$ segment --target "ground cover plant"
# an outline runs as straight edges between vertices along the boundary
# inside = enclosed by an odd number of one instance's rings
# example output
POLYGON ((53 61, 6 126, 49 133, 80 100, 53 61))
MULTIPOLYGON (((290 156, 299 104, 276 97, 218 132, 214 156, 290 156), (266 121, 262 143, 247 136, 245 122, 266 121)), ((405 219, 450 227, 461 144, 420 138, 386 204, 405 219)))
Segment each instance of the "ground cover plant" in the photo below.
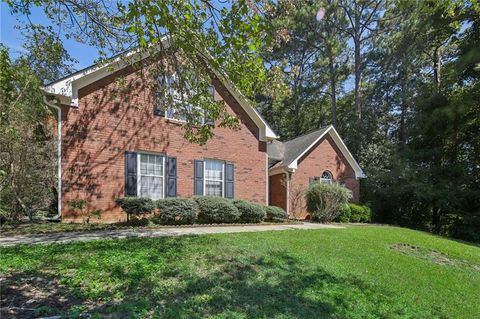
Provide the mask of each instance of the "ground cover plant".
POLYGON ((162 238, 93 241, 79 243, 1 248, 0 273, 2 280, 2 318, 87 314, 92 317, 135 318, 336 318, 475 318, 480 312, 478 293, 480 289, 480 247, 474 244, 459 242, 417 231, 393 227, 375 226, 351 226, 343 229, 302 230, 162 238), (23 309, 27 300, 33 300, 27 309, 23 309))

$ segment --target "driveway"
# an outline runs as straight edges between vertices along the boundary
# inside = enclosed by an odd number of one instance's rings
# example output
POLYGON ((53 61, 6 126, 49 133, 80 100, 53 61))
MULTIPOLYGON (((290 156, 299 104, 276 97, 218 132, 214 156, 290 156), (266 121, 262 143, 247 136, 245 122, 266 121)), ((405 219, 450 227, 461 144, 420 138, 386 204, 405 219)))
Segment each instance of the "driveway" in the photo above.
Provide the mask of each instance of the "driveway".
POLYGON ((326 224, 303 223, 301 224, 256 225, 214 226, 182 227, 170 227, 150 229, 125 229, 98 231, 82 232, 71 232, 61 233, 41 234, 23 235, 7 237, 0 237, 0 246, 4 247, 25 244, 40 244, 63 243, 94 240, 151 237, 161 237, 191 235, 249 232, 270 231, 279 231, 305 229, 321 229, 330 228, 339 229, 344 227, 326 224))

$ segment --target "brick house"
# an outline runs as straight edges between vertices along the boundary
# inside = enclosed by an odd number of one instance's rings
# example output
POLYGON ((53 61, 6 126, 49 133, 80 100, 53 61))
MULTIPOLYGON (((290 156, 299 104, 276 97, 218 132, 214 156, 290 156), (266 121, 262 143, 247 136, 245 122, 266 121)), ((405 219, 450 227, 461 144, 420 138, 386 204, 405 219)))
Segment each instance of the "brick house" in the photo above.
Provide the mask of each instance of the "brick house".
POLYGON ((348 150, 337 132, 333 126, 328 126, 285 142, 274 140, 266 144, 269 157, 269 204, 284 208, 289 214, 290 218, 301 219, 309 218, 305 205, 303 192, 313 182, 331 183, 336 182, 340 183, 352 191, 353 195, 352 201, 358 203, 360 195, 359 178, 365 177, 361 168, 348 150))
MULTIPOLYGON (((282 171, 278 163, 269 168, 272 159, 267 153, 267 144, 276 143, 277 136, 259 114, 223 75, 212 71, 212 92, 215 100, 223 101, 228 112, 238 117, 241 122, 236 130, 214 126, 214 136, 204 145, 192 144, 183 139, 182 119, 177 117, 168 109, 158 109, 151 87, 143 85, 139 70, 124 64, 118 59, 107 65, 93 66, 72 74, 44 87, 46 103, 57 109, 59 121, 57 131, 59 143, 58 153, 59 163, 59 214, 64 222, 81 220, 69 206, 70 201, 76 199, 87 199, 90 210, 98 209, 102 211, 102 222, 115 222, 125 220, 126 216, 115 203, 115 198, 125 196, 143 196, 155 199, 167 197, 186 197, 194 195, 206 195, 245 199, 264 205, 269 203, 287 208, 288 198, 280 199, 285 187, 278 182, 282 171)), ((318 167, 306 162, 320 160, 329 165, 335 161, 342 161, 342 175, 360 177, 352 174, 349 158, 339 153, 346 147, 335 146, 339 138, 324 139, 329 146, 328 154, 321 155, 322 150, 328 148, 321 143, 302 158, 300 167, 306 171, 313 167, 312 176, 318 175, 318 167)), ((358 180, 347 183, 347 187, 352 187, 358 199, 358 180)), ((299 169, 294 175, 309 175, 299 169)), ((337 174, 337 170, 328 166, 329 170, 337 174)))

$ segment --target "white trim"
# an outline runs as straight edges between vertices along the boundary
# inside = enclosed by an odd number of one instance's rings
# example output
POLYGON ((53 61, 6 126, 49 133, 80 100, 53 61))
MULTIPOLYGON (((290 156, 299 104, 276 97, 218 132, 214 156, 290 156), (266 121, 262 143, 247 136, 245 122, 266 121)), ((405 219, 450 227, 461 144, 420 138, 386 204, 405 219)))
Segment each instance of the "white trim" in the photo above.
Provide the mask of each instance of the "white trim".
POLYGON ((290 218, 290 181, 290 174, 289 172, 285 172, 286 186, 286 208, 287 216, 290 218))
MULTIPOLYGON (((146 151, 138 151, 137 154, 137 195, 138 197, 142 197, 140 193, 141 185, 140 180, 141 182, 141 160, 140 158, 142 154, 144 155, 148 155, 161 156, 162 158, 162 172, 163 170, 162 182, 163 186, 162 187, 162 193, 160 198, 157 198, 154 200, 159 199, 163 199, 167 196, 165 196, 166 192, 166 169, 165 165, 166 161, 165 162, 166 157, 165 154, 146 151)), ((161 176, 151 175, 155 177, 159 177, 161 176)))
POLYGON ((287 166, 290 169, 295 169, 298 167, 298 163, 299 159, 303 157, 310 149, 328 133, 332 138, 337 146, 353 169, 354 169, 356 178, 364 178, 366 177, 363 171, 346 146, 341 138, 338 133, 332 125, 331 125, 312 143, 294 160, 287 166))
MULTIPOLYGON (((115 58, 110 62, 99 65, 95 65, 56 82, 50 84, 42 88, 47 94, 61 96, 65 103, 78 108, 78 91, 82 88, 103 78, 131 64, 122 60, 125 58, 131 58, 131 62, 137 62, 150 56, 150 50, 145 53, 136 48, 115 58)), ((214 74, 226 88, 257 126, 259 129, 259 140, 266 142, 278 138, 278 137, 268 124, 258 112, 257 110, 250 105, 248 101, 229 79, 221 71, 214 69, 207 65, 214 74)), ((169 41, 167 35, 161 39, 165 48, 169 45, 169 41)))
POLYGON ((44 103, 53 108, 57 109, 57 180, 57 210, 57 216, 55 217, 61 218, 62 214, 62 159, 61 161, 62 153, 62 116, 61 107, 53 103, 49 102, 46 96, 43 96, 44 103))
MULTIPOLYGON (((212 159, 204 159, 203 162, 203 196, 213 196, 211 195, 206 195, 206 180, 207 180, 205 172, 206 170, 206 163, 207 161, 216 162, 220 162, 222 163, 222 167, 221 194, 223 195, 219 196, 223 198, 225 197, 225 184, 226 176, 225 167, 225 162, 224 160, 212 159)), ((214 180, 210 179, 208 180, 211 181, 218 182, 218 180, 214 180)))

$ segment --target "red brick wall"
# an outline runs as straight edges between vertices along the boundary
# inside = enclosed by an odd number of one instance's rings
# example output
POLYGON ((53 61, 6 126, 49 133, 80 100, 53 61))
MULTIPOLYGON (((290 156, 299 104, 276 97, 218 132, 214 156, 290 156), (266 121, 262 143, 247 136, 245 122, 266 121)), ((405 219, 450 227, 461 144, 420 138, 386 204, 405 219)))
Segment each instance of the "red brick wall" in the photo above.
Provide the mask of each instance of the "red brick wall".
POLYGON ((154 105, 150 90, 136 72, 127 68, 79 90, 79 108, 64 107, 62 123, 63 144, 62 151, 62 214, 65 221, 79 220, 67 205, 70 200, 82 198, 88 200, 90 209, 102 209, 102 222, 113 222, 125 220, 126 216, 113 200, 124 195, 124 151, 142 151, 157 152, 177 157, 177 196, 187 197, 192 195, 194 190, 194 160, 207 158, 224 160, 235 163, 235 197, 265 204, 266 200, 266 144, 258 141, 258 129, 238 104, 230 97, 220 82, 214 81, 217 99, 224 99, 229 114, 235 114, 242 122, 236 130, 216 127, 214 131, 215 136, 204 145, 190 144, 184 139, 181 125, 169 121, 153 114, 154 105), (125 79, 125 85, 119 86, 118 77, 125 79))
MULTIPOLYGON (((329 135, 323 138, 307 153, 298 161, 298 167, 292 175, 290 185, 291 190, 299 189, 304 190, 309 186, 309 177, 317 176, 321 176, 325 170, 329 170, 333 175, 334 180, 342 183, 353 192, 353 197, 352 201, 358 203, 359 201, 359 181, 355 177, 355 172, 333 141, 329 135)), ((303 197, 295 211, 290 210, 290 216, 294 215, 297 218, 305 218, 307 214, 303 197)))
POLYGON ((275 175, 269 176, 269 205, 277 206, 282 208, 286 210, 287 206, 286 202, 287 196, 286 198, 286 193, 285 174, 279 174, 275 175))

